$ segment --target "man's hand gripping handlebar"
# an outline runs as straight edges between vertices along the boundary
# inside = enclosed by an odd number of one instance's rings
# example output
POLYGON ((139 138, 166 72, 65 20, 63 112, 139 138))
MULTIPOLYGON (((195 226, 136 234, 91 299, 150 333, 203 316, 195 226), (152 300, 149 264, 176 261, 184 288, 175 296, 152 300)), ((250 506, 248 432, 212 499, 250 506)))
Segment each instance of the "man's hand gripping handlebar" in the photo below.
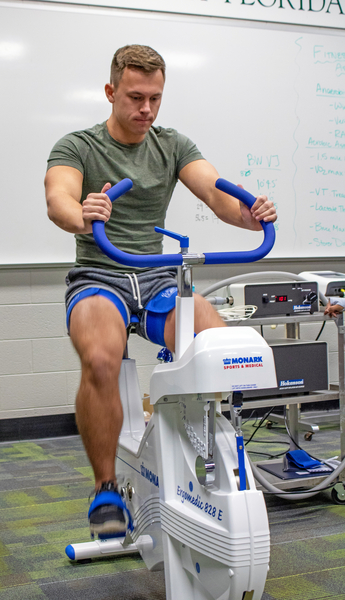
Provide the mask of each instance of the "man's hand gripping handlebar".
MULTIPOLYGON (((94 238, 100 249, 110 258, 120 264, 135 267, 155 268, 161 266, 179 266, 183 264, 226 264, 255 262, 267 255, 273 247, 275 240, 275 231, 273 223, 261 221, 264 234, 264 240, 258 248, 252 251, 230 252, 215 252, 200 254, 188 253, 188 238, 160 228, 154 228, 158 232, 163 233, 180 241, 182 253, 172 254, 140 255, 135 255, 124 252, 116 248, 108 239, 105 232, 105 225, 103 221, 93 221, 92 225, 94 238)), ((250 209, 256 199, 248 192, 224 179, 219 178, 214 185, 220 190, 240 200, 250 209)), ((134 184, 127 178, 121 181, 106 192, 112 202, 130 190, 134 184)))

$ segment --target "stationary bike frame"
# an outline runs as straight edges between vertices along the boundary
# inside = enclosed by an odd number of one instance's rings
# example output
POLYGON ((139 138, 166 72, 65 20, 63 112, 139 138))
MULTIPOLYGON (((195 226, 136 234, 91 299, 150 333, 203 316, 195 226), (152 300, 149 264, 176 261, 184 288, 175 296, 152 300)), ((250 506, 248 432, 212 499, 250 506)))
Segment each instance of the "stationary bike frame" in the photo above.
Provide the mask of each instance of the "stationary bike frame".
MULTIPOLYGON (((155 411, 146 427, 134 359, 123 359, 119 381, 124 420, 117 451, 116 470, 119 488, 133 519, 134 526, 124 538, 67 546, 66 553, 73 561, 93 556, 139 552, 150 570, 165 569, 166 600, 260 600, 264 589, 269 561, 269 529, 266 509, 262 493, 256 489, 251 467, 245 453, 241 428, 241 389, 277 387, 272 350, 254 329, 246 327, 208 329, 194 337, 194 301, 192 293, 192 265, 252 262, 265 256, 273 246, 275 237, 273 224, 261 222, 264 232, 264 242, 257 250, 245 252, 193 254, 188 251, 188 238, 158 229, 180 241, 181 253, 169 255, 130 255, 115 248, 106 237, 103 221, 95 221, 93 225, 94 238, 104 253, 119 263, 138 267, 177 266, 179 295, 176 299, 176 347, 174 361, 156 366, 151 377, 150 399, 155 411), (231 423, 221 414, 220 401, 227 398, 231 406, 231 423)), ((220 178, 215 186, 240 200, 250 207, 256 199, 240 188, 220 178)), ((127 178, 106 192, 112 201, 131 189, 133 183, 127 178)))

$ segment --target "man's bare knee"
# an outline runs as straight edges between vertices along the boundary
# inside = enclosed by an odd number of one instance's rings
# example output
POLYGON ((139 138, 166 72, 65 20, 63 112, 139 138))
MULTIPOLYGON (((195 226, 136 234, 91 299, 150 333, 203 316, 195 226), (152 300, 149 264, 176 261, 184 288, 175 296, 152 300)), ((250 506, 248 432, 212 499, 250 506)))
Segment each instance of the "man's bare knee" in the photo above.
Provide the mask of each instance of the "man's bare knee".
POLYGON ((93 347, 84 352, 81 357, 82 375, 88 379, 90 383, 99 389, 117 384, 117 382, 121 366, 122 358, 122 352, 120 348, 116 349, 112 352, 105 348, 100 344, 93 347))
POLYGON ((226 326, 224 322, 220 316, 211 304, 204 298, 198 294, 194 294, 195 317, 194 318, 195 329, 195 333, 198 333, 206 329, 226 326))

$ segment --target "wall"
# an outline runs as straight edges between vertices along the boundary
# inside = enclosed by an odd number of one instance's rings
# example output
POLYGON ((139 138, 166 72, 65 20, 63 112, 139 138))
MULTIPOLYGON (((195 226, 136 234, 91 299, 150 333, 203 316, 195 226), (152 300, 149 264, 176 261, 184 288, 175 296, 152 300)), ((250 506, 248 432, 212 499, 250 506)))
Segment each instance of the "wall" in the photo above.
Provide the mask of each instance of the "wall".
MULTIPOLYGON (((14 32, 14 46, 4 44, 3 52, 22 48, 15 41, 27 41, 27 48, 36 48, 37 54, 23 54, 23 71, 17 71, 21 56, 16 56, 17 63, 3 62, 4 92, 1 99, 3 122, 2 132, 9 132, 2 164, 8 176, 9 188, 8 195, 2 187, 2 198, 13 197, 13 180, 17 180, 18 156, 25 158, 20 181, 25 181, 25 194, 18 194, 14 202, 3 203, 5 207, 13 209, 11 227, 4 228, 1 238, 3 249, 2 263, 68 261, 70 257, 57 258, 48 254, 56 235, 58 249, 66 248, 62 236, 45 217, 42 182, 46 156, 53 142, 66 131, 77 128, 76 122, 81 118, 80 127, 97 121, 91 112, 81 117, 80 97, 67 93, 66 81, 73 85, 79 75, 81 79, 80 89, 99 119, 98 91, 102 89, 106 75, 100 72, 100 65, 107 65, 115 44, 111 35, 105 36, 103 28, 95 25, 104 21, 111 28, 110 14, 102 9, 88 9, 71 7, 31 6, 29 15, 27 3, 1 3, 3 13, 8 16, 2 20, 3 40, 14 32), (34 206, 38 208, 37 227, 46 227, 46 238, 38 243, 39 256, 29 257, 34 249, 38 232, 28 226, 34 206), (34 128, 36 144, 34 153, 31 145, 25 150, 23 143, 31 142, 31 136, 23 135, 20 155, 13 131, 13 121, 17 126, 17 130, 26 131, 30 123, 34 128), (28 231, 33 232, 32 238, 25 244, 21 258, 13 254, 18 251, 19 242, 28 231), (41 158, 38 151, 37 132, 47 137, 41 158), (37 182, 33 195, 34 202, 27 202, 28 188, 36 176, 37 182), (82 87, 92 73, 97 92, 82 87), (25 110, 21 110, 23 80, 26 88, 25 110), (50 53, 41 52, 47 42, 47 30, 49 32, 50 53), (51 67, 54 58, 63 59, 59 69, 51 67), (76 34, 89 40, 88 44, 76 43, 76 34), (86 35, 86 25, 101 36, 86 35), (21 232, 18 244, 14 243, 13 233, 21 232), (18 198, 23 199, 23 210, 18 210, 18 198), (35 169, 31 161, 38 159, 39 168, 35 169), (87 65, 87 72, 79 70, 81 64, 87 65), (18 227, 12 226, 18 216, 20 221, 18 227), (79 26, 82 19, 85 27, 75 26, 75 21, 79 26), (61 29, 65 35, 61 46, 61 29), (5 168, 5 159, 9 161, 9 167, 5 168), (42 109, 43 96, 47 101, 42 109), (70 46, 75 60, 71 60, 70 46), (72 114, 72 103, 76 112, 72 114), (17 12, 13 18, 15 5, 17 12), (75 55, 80 51, 80 59, 75 55)), ((283 84, 286 79, 282 70, 289 55, 294 66, 295 54, 283 45, 277 53, 275 43, 284 44, 292 40, 293 50, 299 52, 294 33, 286 26, 268 26, 262 23, 228 22, 215 19, 205 21, 198 18, 121 11, 117 16, 127 23, 134 38, 130 42, 138 41, 135 26, 140 32, 140 43, 149 43, 153 38, 167 60, 169 68, 165 108, 161 111, 162 125, 174 125, 192 137, 203 148, 210 148, 211 156, 206 156, 218 166, 223 176, 227 176, 229 157, 233 152, 233 139, 242 141, 245 122, 245 134, 255 132, 258 148, 265 154, 276 156, 278 145, 272 151, 270 146, 278 137, 285 150, 287 136, 282 136, 282 129, 290 120, 281 118, 281 105, 275 94, 282 92, 289 109, 293 109, 292 94, 284 92, 283 84), (199 127, 199 119, 194 118, 176 102, 175 85, 182 85, 185 92, 182 102, 194 97, 196 88, 204 89, 205 66, 201 59, 202 54, 218 51, 221 35, 235 60, 229 62, 228 78, 224 78, 213 71, 218 91, 221 83, 229 81, 230 88, 217 99, 224 103, 208 122, 203 119, 204 127, 199 127), (239 96, 233 110, 234 124, 228 118, 229 136, 224 133, 224 118, 220 127, 215 127, 214 121, 218 115, 229 114, 228 108, 229 98, 236 102, 231 92, 237 77, 246 102, 245 106, 239 96), (254 94, 261 86, 254 84, 254 75, 261 76, 257 65, 266 70, 265 94, 254 94), (190 49, 181 47, 184 59, 175 50, 177 35, 166 35, 166 29, 179 31, 179 37, 190 49), (265 44, 256 43, 256 64, 252 60, 252 50, 256 37, 262 39, 262 28, 266 28, 265 44), (224 140, 221 145, 214 144, 214 130, 222 132, 224 140), (269 116, 269 124, 255 115, 254 108, 269 116), (263 138, 269 144, 269 148, 262 149, 263 138), (197 133, 192 130, 193 123, 197 123, 197 133), (185 67, 192 68, 193 78, 188 71, 185 67), (246 119, 239 119, 242 110, 246 119), (194 79, 198 74, 200 83, 194 79), (276 125, 272 120, 276 114, 276 125)), ((79 361, 66 333, 63 299, 64 295, 64 277, 68 267, 61 265, 28 266, 0 267, 0 419, 58 414, 73 412, 75 395, 80 376, 79 361)), ((315 269, 332 269, 345 272, 345 261, 341 258, 342 247, 336 259, 269 259, 257 266, 226 267, 202 271, 195 268, 196 288, 199 292, 210 283, 240 272, 249 272, 256 269, 281 270, 296 272, 315 269)), ((132 335, 129 354, 137 360, 142 395, 148 392, 150 374, 156 362, 157 348, 132 335)), ((337 381, 336 327, 328 322, 322 337, 329 341, 331 382, 337 381)), ((248 156, 257 158, 257 149, 245 145, 237 171, 248 179, 248 156)), ((340 45, 339 31, 313 30, 303 31, 308 39, 319 35, 323 44, 326 33, 331 41, 340 45)), ((291 203, 287 202, 278 208, 284 232, 293 212, 291 203)), ((302 337, 314 339, 319 329, 318 325, 303 327, 302 337)), ((201 209, 198 203, 189 209, 195 222, 207 223, 200 216, 201 209)), ((128 42, 127 29, 117 27, 117 45, 128 42)), ((267 331, 271 337, 284 335, 281 328, 267 331)), ((331 69, 316 62, 312 69, 331 69)), ((202 238, 209 238, 208 229, 199 233, 202 238)), ((311 70, 302 63, 302 76, 311 70)), ((275 256, 290 256, 289 249, 275 256)), ((282 182, 279 198, 287 187, 282 182)), ((223 51, 220 56, 227 60, 228 54, 223 51)), ((180 223, 180 209, 176 210, 177 219, 180 223)), ((209 99, 209 106, 213 107, 213 95, 209 99)), ((301 210, 303 205, 299 202, 295 205, 301 210)), ((206 103, 200 103, 202 112, 206 103)), ((313 119, 319 127, 319 119, 313 119)), ((182 194, 181 203, 186 204, 182 194)), ((304 253, 297 251, 296 257, 304 253)), ((238 157, 232 156, 232 163, 238 157)))
MULTIPOLYGON (((70 413, 74 411, 74 399, 80 377, 79 360, 66 333, 64 306, 64 279, 68 266, 53 267, 9 268, 0 270, 0 419, 70 413)), ((194 269, 196 290, 201 291, 214 282, 240 273, 258 270, 278 270, 298 273, 303 270, 330 269, 345 272, 345 260, 277 261, 267 259, 257 265, 243 265, 236 267, 194 269)), ((151 344, 135 336, 130 336, 129 355, 137 360, 140 385, 142 394, 149 392, 149 381, 159 347, 151 344)), ((330 381, 334 383, 338 381, 336 326, 328 322, 321 338, 329 342, 330 381)), ((314 340, 320 328, 319 324, 302 327, 301 338, 314 340)), ((265 326, 264 337, 284 337, 283 327, 273 330, 265 326)))
MULTIPOLYGON (((12 225, 3 229, 0 239, 0 260, 2 265, 66 263, 74 260, 73 238, 50 223, 45 214, 43 181, 47 158, 54 143, 68 132, 91 126, 108 118, 110 106, 104 94, 104 83, 108 80, 110 60, 115 48, 128 43, 150 44, 167 60, 167 78, 163 100, 156 124, 175 128, 192 139, 206 158, 215 165, 221 177, 242 185, 254 195, 265 192, 276 205, 281 220, 276 225, 277 241, 269 257, 343 256, 345 244, 345 214, 343 182, 345 174, 345 137, 344 35, 342 30, 246 22, 139 11, 125 11, 39 2, 5 2, 0 1, 0 79, 2 83, 0 122, 3 152, 0 164, 6 176, 2 178, 1 197, 14 199, 2 202, 2 219, 12 225), (19 146, 12 123, 21 134, 19 146), (19 183, 13 191, 13 180, 19 183)), ((183 233, 189 236, 191 249, 196 252, 229 251, 229 229, 206 206, 192 198, 182 183, 177 188, 167 216, 167 229, 180 232, 182 212, 185 220, 183 233)), ((233 248, 244 250, 252 247, 251 233, 234 229, 231 233, 233 248)), ((166 252, 176 253, 176 241, 166 240, 166 252)), ((212 3, 198 0, 199 5, 212 3)), ((109 175, 113 184, 117 177, 109 175)))

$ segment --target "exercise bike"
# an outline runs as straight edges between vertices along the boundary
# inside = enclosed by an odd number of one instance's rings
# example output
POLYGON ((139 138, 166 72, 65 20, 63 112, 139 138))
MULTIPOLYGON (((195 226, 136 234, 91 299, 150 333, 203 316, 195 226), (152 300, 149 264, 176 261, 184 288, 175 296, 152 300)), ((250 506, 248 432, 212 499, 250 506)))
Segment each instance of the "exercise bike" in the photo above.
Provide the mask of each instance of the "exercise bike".
MULTIPOLYGON (((139 552, 150 570, 165 569, 166 600, 261 600, 269 564, 270 545, 268 519, 262 491, 257 490, 249 461, 245 453, 241 425, 241 393, 244 389, 277 387, 273 353, 261 335, 250 327, 238 327, 209 329, 194 336, 194 302, 192 292, 192 265, 253 262, 265 256, 273 246, 275 236, 273 224, 261 222, 264 232, 264 241, 258 249, 247 252, 193 254, 188 251, 189 242, 187 237, 160 229, 155 229, 180 241, 181 253, 168 255, 130 255, 115 248, 106 237, 103 221, 95 221, 93 225, 94 238, 103 252, 119 263, 132 266, 178 266, 178 282, 179 294, 176 299, 176 347, 174 360, 155 366, 150 382, 150 401, 154 409, 149 422, 145 424, 142 402, 134 360, 125 358, 122 363, 119 383, 124 416, 116 460, 117 481, 130 515, 128 531, 125 538, 71 545, 65 549, 70 560, 79 560, 91 557, 139 552), (226 399, 230 403, 231 423, 221 413, 221 402, 226 399)), ((240 200, 250 207, 255 200, 253 196, 223 179, 218 179, 215 186, 240 200)), ((130 189, 133 183, 126 178, 107 192, 112 201, 130 189)))

